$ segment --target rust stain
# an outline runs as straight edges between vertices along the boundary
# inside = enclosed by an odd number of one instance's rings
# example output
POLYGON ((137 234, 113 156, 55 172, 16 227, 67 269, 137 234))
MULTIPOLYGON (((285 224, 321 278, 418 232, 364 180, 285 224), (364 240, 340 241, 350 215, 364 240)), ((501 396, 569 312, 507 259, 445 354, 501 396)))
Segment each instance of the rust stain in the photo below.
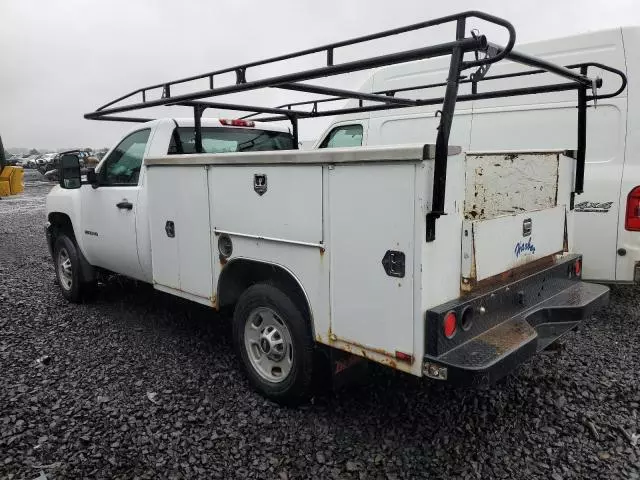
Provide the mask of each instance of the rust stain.
MULTIPOLYGON (((329 342, 341 342, 333 347, 351 354, 388 366, 392 368, 404 371, 409 371, 409 367, 413 364, 414 357, 407 361, 400 361, 395 358, 395 354, 387 351, 383 349, 362 345, 357 342, 342 340, 329 329, 328 336, 329 342)), ((316 335, 316 341, 323 343, 323 339, 320 335, 316 335)))
POLYGON ((218 310, 219 308, 217 294, 216 296, 215 291, 212 295, 211 300, 211 305, 213 309, 218 310))
MULTIPOLYGON (((465 293, 473 290, 483 290, 508 281, 516 281, 541 269, 552 265, 555 263, 554 258, 556 254, 561 252, 557 252, 522 265, 520 265, 504 272, 495 275, 477 282, 472 279, 469 283, 469 288, 465 289, 465 293)), ((472 275, 475 275, 475 263, 472 263, 472 275)))
MULTIPOLYGON (((395 354, 387 351, 383 349, 364 345, 354 341, 350 340, 348 341, 340 339, 340 341, 344 342, 345 349, 353 353, 357 353, 359 349, 361 356, 367 357, 367 354, 373 353, 389 357, 395 357, 395 354)), ((337 336, 335 340, 338 340, 337 336)))
POLYGON ((224 257, 221 255, 219 255, 219 262, 221 266, 222 267, 223 267, 228 263, 228 259, 224 257))
POLYGON ((396 361, 394 359, 390 358, 385 358, 380 361, 380 363, 381 363, 395 369, 397 369, 398 366, 396 361))

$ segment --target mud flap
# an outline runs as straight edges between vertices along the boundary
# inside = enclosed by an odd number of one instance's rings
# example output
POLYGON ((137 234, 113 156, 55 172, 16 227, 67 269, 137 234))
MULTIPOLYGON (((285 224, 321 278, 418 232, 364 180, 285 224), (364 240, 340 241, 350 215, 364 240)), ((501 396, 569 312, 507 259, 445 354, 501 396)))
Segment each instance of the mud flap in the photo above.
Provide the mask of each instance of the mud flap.
POLYGON ((365 358, 333 348, 327 348, 327 354, 329 359, 330 371, 330 385, 332 390, 336 391, 350 385, 363 383, 367 378, 369 362, 365 358))

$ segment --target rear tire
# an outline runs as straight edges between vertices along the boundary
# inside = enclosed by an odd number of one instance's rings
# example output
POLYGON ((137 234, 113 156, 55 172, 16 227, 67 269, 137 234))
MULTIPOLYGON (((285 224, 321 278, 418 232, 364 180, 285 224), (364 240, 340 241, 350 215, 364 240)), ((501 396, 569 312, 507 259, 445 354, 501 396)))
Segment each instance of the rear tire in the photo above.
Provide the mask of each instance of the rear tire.
POLYGON ((94 282, 84 283, 81 281, 80 268, 80 262, 77 247, 74 240, 62 232, 56 237, 54 245, 53 256, 57 280, 63 295, 69 301, 75 303, 80 303, 83 299, 94 291, 95 287, 94 282))
POLYGON ((279 288, 269 284, 256 284, 247 289, 239 299, 234 312, 233 323, 233 337, 235 348, 244 371, 254 389, 275 402, 286 405, 296 405, 305 401, 310 393, 313 374, 314 352, 314 343, 307 320, 293 300, 279 288))

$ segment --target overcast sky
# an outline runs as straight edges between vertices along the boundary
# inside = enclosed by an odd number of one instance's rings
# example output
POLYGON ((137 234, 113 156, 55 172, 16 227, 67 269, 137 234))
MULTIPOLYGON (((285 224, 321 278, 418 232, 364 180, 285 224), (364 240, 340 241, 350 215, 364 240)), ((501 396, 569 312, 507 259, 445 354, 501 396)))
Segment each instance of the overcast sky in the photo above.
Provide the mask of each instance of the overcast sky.
MULTIPOLYGON (((165 0, 0 0, 0 133, 6 147, 32 147, 111 146, 132 125, 84 120, 82 115, 117 97, 140 87, 404 25, 468 9, 479 9, 506 18, 516 26, 518 43, 631 24, 640 25, 640 0, 490 0, 476 1, 450 0, 446 2, 418 0, 184 0, 180 2, 165 0)), ((399 38, 385 44, 336 54, 336 62, 384 51, 384 47, 407 49, 450 38, 448 31, 437 31, 429 36, 399 38)), ((270 91, 243 96, 254 103, 274 105, 295 97, 280 91, 270 91)), ((358 88, 369 74, 359 73, 340 79, 340 88, 358 88)), ((178 111, 165 108, 142 112, 148 116, 189 116, 189 110, 178 111)), ((327 119, 301 127, 301 138, 314 138, 327 119)), ((310 59, 294 67, 320 66, 321 59, 310 59)), ((483 30, 493 41, 504 40, 498 32, 483 30)), ((281 73, 288 70, 285 64, 265 73, 281 73)))

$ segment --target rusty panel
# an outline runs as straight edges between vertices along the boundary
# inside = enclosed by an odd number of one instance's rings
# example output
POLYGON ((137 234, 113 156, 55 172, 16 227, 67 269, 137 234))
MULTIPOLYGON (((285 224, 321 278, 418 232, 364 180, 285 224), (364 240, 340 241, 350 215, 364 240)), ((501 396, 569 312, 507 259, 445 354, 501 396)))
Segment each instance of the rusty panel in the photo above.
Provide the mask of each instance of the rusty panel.
POLYGON ((557 206, 559 152, 537 152, 533 153, 507 152, 495 154, 466 154, 466 160, 464 217, 469 220, 481 220, 551 208, 557 206))

